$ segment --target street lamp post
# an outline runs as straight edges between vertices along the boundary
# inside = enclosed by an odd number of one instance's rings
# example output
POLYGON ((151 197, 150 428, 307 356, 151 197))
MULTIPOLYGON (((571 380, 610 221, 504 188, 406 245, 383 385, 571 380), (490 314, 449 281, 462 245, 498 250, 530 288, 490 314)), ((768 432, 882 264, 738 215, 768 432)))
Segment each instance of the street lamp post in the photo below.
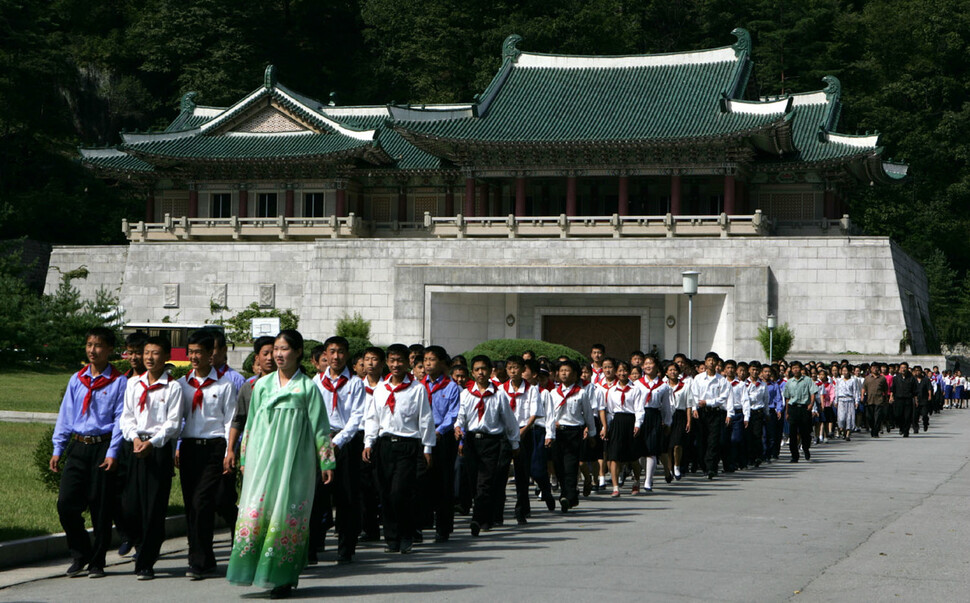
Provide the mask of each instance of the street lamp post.
POLYGON ((687 354, 691 361, 693 361, 692 343, 693 343, 692 331, 693 315, 693 296, 698 292, 698 282, 699 272, 695 271, 684 271, 682 274, 682 279, 683 292, 688 298, 688 347, 687 354))
POLYGON ((767 317, 767 328, 769 332, 769 366, 773 361, 773 332, 776 327, 776 316, 773 314, 769 314, 767 317))

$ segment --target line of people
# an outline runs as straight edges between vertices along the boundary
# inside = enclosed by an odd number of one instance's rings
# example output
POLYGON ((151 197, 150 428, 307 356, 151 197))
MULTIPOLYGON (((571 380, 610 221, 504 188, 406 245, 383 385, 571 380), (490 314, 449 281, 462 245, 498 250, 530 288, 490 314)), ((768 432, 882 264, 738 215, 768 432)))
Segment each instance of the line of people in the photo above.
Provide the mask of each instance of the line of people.
POLYGON ((709 478, 779 460, 781 445, 788 443, 792 463, 811 459, 811 446, 867 429, 874 438, 896 426, 905 438, 942 408, 947 395, 945 375, 905 364, 864 366, 722 361, 713 351, 697 362, 680 353, 664 364, 654 355, 635 351, 628 360, 609 357, 603 345, 594 345, 587 365, 566 357, 547 359, 530 352, 495 361, 486 356, 452 358, 440 345, 372 347, 351 359, 347 340, 335 336, 308 352, 317 373, 311 378, 300 369, 305 352, 302 335, 293 329, 254 341, 253 377, 246 379, 225 365, 223 333, 205 328, 194 332, 187 343, 192 372, 177 381, 167 371, 171 344, 160 336, 127 341, 132 374, 122 375, 108 363, 116 345, 112 331, 92 328, 85 341, 89 365, 70 379, 55 429, 51 471, 63 471, 57 507, 73 559, 67 575, 101 578, 113 520, 137 555, 134 571, 140 580, 154 577, 174 470, 179 469, 188 525, 188 577, 197 581, 217 573, 212 544, 215 516, 221 515, 235 535, 226 574, 231 583, 269 588, 273 597, 289 596, 306 564, 314 564, 331 527, 335 528, 337 564, 353 563, 359 541, 383 539, 386 553, 410 554, 431 529, 436 543, 448 542, 455 530, 455 516, 470 514, 468 530, 474 538, 504 523, 510 474, 514 482, 513 516, 518 525, 527 525, 535 498, 552 511, 570 512, 587 495, 612 488, 612 498, 630 481, 630 495, 653 491, 656 469, 669 484, 697 471, 709 478), (94 532, 93 544, 85 532, 82 511, 90 508, 94 532), (236 476, 243 476, 237 508, 236 476))

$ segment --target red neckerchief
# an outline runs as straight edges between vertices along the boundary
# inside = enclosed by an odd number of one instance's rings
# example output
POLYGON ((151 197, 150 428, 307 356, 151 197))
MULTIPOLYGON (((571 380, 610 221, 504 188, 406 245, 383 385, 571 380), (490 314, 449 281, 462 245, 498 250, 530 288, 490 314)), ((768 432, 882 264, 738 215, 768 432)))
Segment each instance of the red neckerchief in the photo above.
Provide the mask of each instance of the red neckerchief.
POLYGON ((338 378, 336 385, 332 383, 328 376, 329 369, 321 374, 321 383, 325 389, 333 394, 332 399, 332 412, 337 410, 338 400, 338 391, 350 380, 342 374, 338 378))
POLYGON ((93 392, 103 388, 109 385, 122 375, 109 363, 107 370, 110 368, 111 376, 105 376, 104 371, 92 380, 88 371, 89 369, 93 370, 92 364, 81 370, 77 375, 79 380, 87 389, 82 406, 82 415, 87 413, 93 396, 93 392))
POLYGON ((220 370, 218 367, 214 367, 216 371, 217 377, 220 379, 227 373, 230 367, 226 363, 220 370))
POLYGON ((657 383, 653 385, 648 384, 646 380, 646 375, 639 380, 642 385, 648 390, 647 396, 645 401, 648 405, 652 399, 652 395, 653 391, 657 389, 665 383, 663 381, 658 375, 657 379, 657 383))
POLYGON ((431 404, 433 394, 445 388, 452 380, 446 375, 442 375, 441 380, 437 383, 431 386, 431 381, 429 376, 426 374, 422 382, 428 393, 429 404, 431 404))
POLYGON ((252 384, 253 384, 257 381, 259 377, 258 377, 255 375, 254 375, 247 380, 247 383, 252 384))
POLYGON ((684 386, 685 382, 682 380, 678 382, 678 384, 674 390, 673 388, 673 393, 675 394, 681 390, 684 386))
POLYGON ((739 380, 735 379, 729 384, 733 387, 737 386, 740 382, 739 380))
POLYGON ((200 385, 196 377, 197 375, 194 370, 191 374, 192 376, 186 380, 187 384, 195 388, 192 404, 192 413, 196 412, 196 410, 202 408, 204 397, 203 388, 207 387, 212 384, 216 383, 218 381, 207 377, 200 385))
POLYGON ((384 382, 385 387, 390 393, 386 402, 386 405, 392 414, 395 412, 395 407, 396 403, 395 394, 407 388, 412 384, 412 380, 406 377, 402 383, 396 386, 392 387, 390 383, 390 375, 384 382))
POLYGON ((567 394, 562 391, 562 383, 557 388, 558 394, 562 397, 562 401, 558 404, 557 408, 560 408, 565 405, 567 400, 574 395, 580 392, 582 389, 579 384, 574 384, 571 388, 567 394))
POLYGON ((625 407, 625 396, 626 392, 631 390, 632 388, 628 381, 626 386, 620 387, 618 380, 615 385, 615 389, 621 393, 621 408, 625 407))
POLYGON ((531 385, 527 381, 523 380, 523 384, 525 385, 523 392, 511 391, 511 379, 503 385, 504 390, 508 396, 510 401, 510 407, 513 412, 515 412, 517 407, 517 398, 527 394, 531 385))
POLYGON ((485 412, 485 398, 494 395, 494 390, 488 389, 483 392, 479 392, 475 386, 473 386, 468 388, 469 393, 479 399, 476 408, 478 415, 478 419, 481 423, 485 412))
POLYGON ((167 385, 167 381, 163 383, 159 379, 154 385, 149 386, 143 381, 139 380, 138 382, 144 389, 141 394, 139 400, 139 412, 144 412, 148 401, 149 393, 163 388, 167 385))

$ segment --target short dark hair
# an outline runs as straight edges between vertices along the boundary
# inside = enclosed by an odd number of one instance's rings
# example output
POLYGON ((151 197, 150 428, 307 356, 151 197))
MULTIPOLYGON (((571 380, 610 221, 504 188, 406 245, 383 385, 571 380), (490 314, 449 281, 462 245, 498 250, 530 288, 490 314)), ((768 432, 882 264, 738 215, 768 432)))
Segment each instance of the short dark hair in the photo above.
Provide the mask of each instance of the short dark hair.
POLYGON ((328 349, 331 345, 336 345, 344 347, 345 352, 349 351, 349 343, 347 339, 341 336, 332 336, 327 338, 323 344, 324 350, 328 349))
POLYGON ((432 345, 424 348, 424 354, 426 355, 430 353, 439 361, 448 364, 452 361, 451 360, 446 351, 442 346, 436 345, 432 345))
POLYGON ((410 351, 408 347, 400 343, 396 343, 391 345, 387 347, 386 354, 387 360, 393 355, 397 355, 406 360, 409 360, 410 351))
POLYGON ((525 364, 524 365, 525 361, 522 356, 516 355, 513 354, 507 357, 505 361, 506 365, 511 364, 515 364, 519 366, 524 368, 525 364))
POLYGON ((563 366, 567 366, 571 368, 578 378, 580 373, 580 369, 579 365, 574 359, 567 358, 557 364, 556 368, 557 372, 563 366))
POLYGON ((493 364, 489 356, 485 355, 477 355, 472 358, 470 364, 470 368, 474 369, 475 365, 483 362, 487 365, 489 369, 493 368, 493 364))
POLYGON ((732 366, 736 368, 739 366, 737 362, 733 359, 728 359, 723 363, 724 367, 732 366))
POLYGON ((601 351, 605 354, 606 350, 606 348, 604 344, 600 343, 594 343, 591 347, 590 349, 593 350, 597 350, 597 349, 601 351))
POLYGON ((206 326, 199 330, 201 330, 209 332, 214 342, 214 347, 222 348, 227 346, 226 339, 224 331, 220 328, 212 326, 206 326))
POLYGON ((421 344, 416 343, 408 346, 409 354, 414 352, 423 354, 426 348, 421 344))
POLYGON ((457 364, 467 367, 467 360, 465 356, 460 354, 453 357, 452 360, 453 364, 457 364))
POLYGON ((125 336, 125 343, 126 347, 132 347, 137 349, 141 349, 147 341, 149 339, 146 333, 142 331, 136 331, 125 336))
POLYGON ((275 338, 271 336, 260 336, 254 341, 253 345, 253 349, 255 354, 259 354, 263 347, 267 345, 273 346, 275 338))
POLYGON ((719 361, 720 359, 719 355, 715 352, 713 351, 709 351, 704 357, 705 362, 708 358, 712 358, 716 361, 719 361))
POLYGON ((215 346, 214 330, 205 328, 194 331, 188 338, 187 345, 198 345, 207 351, 211 352, 215 346))
POLYGON ((626 367, 627 371, 629 372, 631 368, 631 363, 625 360, 617 360, 619 361, 614 361, 614 364, 617 370, 622 367, 626 367))
POLYGON ((386 355, 383 349, 379 347, 375 346, 370 346, 363 351, 363 355, 372 354, 377 356, 380 362, 384 363, 386 359, 386 355))
POLYGON ((319 344, 314 346, 311 350, 311 357, 314 362, 318 361, 320 357, 324 354, 326 350, 326 346, 322 344, 319 344))
POLYGON ((142 345, 143 348, 146 345, 154 345, 162 348, 166 355, 170 355, 172 346, 168 338, 160 335, 158 336, 146 337, 142 345))
POLYGON ((540 369, 538 361, 534 358, 530 358, 523 361, 523 367, 528 369, 537 374, 539 373, 540 369))
POLYGON ((804 366, 800 361, 796 360, 793 360, 789 365, 790 368, 799 367, 800 369, 805 367, 804 366))
POLYGON ((88 330, 85 335, 85 342, 92 337, 99 339, 103 344, 113 348, 116 346, 116 336, 114 331, 106 327, 100 326, 93 327, 88 330))

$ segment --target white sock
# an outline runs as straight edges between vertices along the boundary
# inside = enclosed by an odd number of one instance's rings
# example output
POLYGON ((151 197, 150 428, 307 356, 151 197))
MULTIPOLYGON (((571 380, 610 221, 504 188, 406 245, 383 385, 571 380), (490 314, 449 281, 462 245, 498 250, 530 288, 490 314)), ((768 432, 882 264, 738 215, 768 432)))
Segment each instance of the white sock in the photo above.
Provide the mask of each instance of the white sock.
POLYGON ((605 486, 605 476, 599 476, 598 481, 598 485, 601 486, 605 486))
POLYGON ((681 475, 680 469, 678 465, 673 466, 673 473, 675 477, 680 477, 681 475))
POLYGON ((651 491, 653 484, 653 476, 657 461, 656 457, 647 457, 646 461, 645 480, 645 488, 651 491))

